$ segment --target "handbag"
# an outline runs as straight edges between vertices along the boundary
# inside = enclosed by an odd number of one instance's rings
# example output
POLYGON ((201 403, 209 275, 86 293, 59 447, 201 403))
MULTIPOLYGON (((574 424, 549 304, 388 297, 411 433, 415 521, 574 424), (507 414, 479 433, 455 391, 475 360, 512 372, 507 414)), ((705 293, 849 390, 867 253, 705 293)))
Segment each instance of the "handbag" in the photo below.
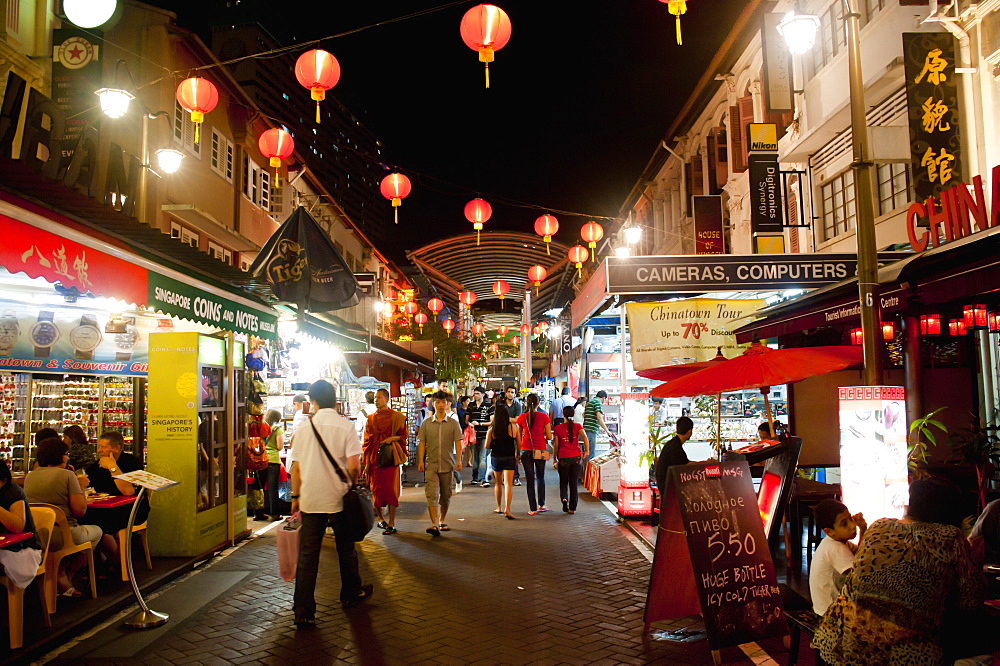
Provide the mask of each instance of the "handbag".
POLYGON ((277 532, 277 550, 280 576, 287 582, 293 580, 296 575, 297 563, 300 546, 300 539, 301 523, 298 514, 286 518, 277 532))
POLYGON ((266 469, 268 464, 268 455, 266 448, 262 439, 258 437, 252 437, 247 439, 246 452, 246 466, 248 471, 260 471, 266 469))
POLYGON ((310 417, 310 423, 316 438, 329 461, 332 465, 341 481, 349 487, 343 498, 343 511, 350 534, 356 542, 361 542, 371 530, 374 524, 374 507, 371 493, 369 489, 356 484, 352 485, 349 479, 329 451, 323 440, 310 417))
POLYGON ((530 443, 532 447, 532 458, 535 460, 541 460, 548 461, 550 458, 550 453, 547 448, 541 449, 534 449, 533 439, 530 427, 526 427, 525 430, 530 443))
POLYGON ((380 468, 386 468, 396 466, 393 450, 393 442, 382 442, 379 447, 377 457, 377 466, 380 468))

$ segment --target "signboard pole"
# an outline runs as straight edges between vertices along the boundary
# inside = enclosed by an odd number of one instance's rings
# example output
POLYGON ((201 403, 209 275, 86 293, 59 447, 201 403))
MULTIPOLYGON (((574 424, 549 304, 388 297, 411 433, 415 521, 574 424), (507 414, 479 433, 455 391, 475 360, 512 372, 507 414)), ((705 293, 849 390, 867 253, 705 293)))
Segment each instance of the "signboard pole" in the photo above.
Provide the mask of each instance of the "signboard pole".
POLYGON ((621 360, 621 393, 624 394, 628 392, 627 365, 627 342, 626 338, 627 328, 627 310, 623 303, 619 306, 620 310, 620 338, 621 360))

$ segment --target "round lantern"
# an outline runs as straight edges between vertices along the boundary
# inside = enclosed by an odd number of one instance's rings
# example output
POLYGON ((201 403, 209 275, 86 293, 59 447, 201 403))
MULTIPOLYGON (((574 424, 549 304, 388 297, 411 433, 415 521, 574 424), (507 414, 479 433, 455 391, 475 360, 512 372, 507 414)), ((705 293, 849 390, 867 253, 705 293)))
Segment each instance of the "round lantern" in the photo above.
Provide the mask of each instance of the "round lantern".
POLYGON ((587 222, 581 229, 581 236, 584 241, 588 242, 591 257, 596 261, 596 243, 602 239, 604 235, 604 231, 602 226, 595 222, 587 222))
POLYGON ((281 161, 291 156, 294 151, 294 141, 289 132, 279 128, 274 128, 264 131, 260 136, 258 144, 262 154, 269 159, 270 166, 275 168, 275 187, 280 186, 280 175, 277 170, 281 168, 281 161))
POLYGON ((320 103, 325 97, 325 91, 334 87, 340 79, 341 69, 338 61, 333 55, 323 49, 314 49, 305 52, 297 59, 295 70, 296 78, 301 85, 311 90, 311 97, 316 103, 316 122, 321 123, 320 103))
POLYGON ((547 255, 551 255, 550 248, 550 244, 553 236, 559 229, 558 219, 548 213, 537 218, 534 224, 534 230, 537 235, 542 236, 545 244, 547 255))
POLYGON ((442 322, 442 327, 447 333, 449 338, 451 331, 455 329, 456 325, 455 321, 449 318, 442 322))
POLYGON ((482 4, 469 9, 461 20, 460 30, 463 41, 470 48, 479 52, 479 61, 484 63, 485 71, 485 87, 489 90, 489 63, 494 61, 494 52, 504 47, 510 39, 511 33, 511 23, 507 14, 501 8, 488 4, 482 4))
POLYGON ((470 307, 477 301, 477 297, 474 291, 468 290, 464 290, 459 293, 459 301, 468 307, 470 307))
POLYGON ((477 234, 477 247, 480 242, 480 232, 483 228, 483 224, 491 217, 492 211, 490 204, 483 199, 477 198, 468 202, 464 209, 464 214, 468 221, 472 222, 477 234))
POLYGON ((676 16, 676 39, 678 45, 682 45, 681 24, 681 17, 687 10, 686 0, 660 0, 660 2, 667 4, 669 13, 676 16))
POLYGON ((519 329, 523 336, 524 335, 528 335, 531 331, 531 326, 528 324, 522 324, 519 329))
POLYGON ((498 280, 493 283, 492 287, 493 293, 497 295, 501 301, 501 306, 503 309, 503 301, 504 297, 510 290, 510 284, 504 280, 498 280))
POLYGON ((571 263, 575 263, 578 270, 578 277, 582 277, 582 264, 588 260, 589 256, 589 252, 585 247, 578 245, 569 249, 568 254, 568 258, 571 263))
POLYGON ((194 143, 200 143, 200 126, 204 121, 204 114, 214 110, 219 100, 219 95, 216 86, 207 79, 199 77, 190 77, 180 82, 176 91, 176 99, 183 108, 190 113, 190 117, 195 126, 194 143))
POLYGON ((520 337, 516 336, 512 336, 508 342, 512 345, 517 346, 519 345, 521 341, 520 337))
POLYGON ((483 335, 485 331, 485 326, 481 323, 476 323, 471 326, 471 331, 474 335, 479 336, 483 335))
POLYGON ((436 319, 439 313, 443 310, 444 306, 443 301, 439 298, 434 297, 428 300, 427 304, 427 308, 434 314, 436 319))
POLYGON ((528 279, 533 282, 536 289, 536 296, 540 287, 540 282, 547 278, 547 271, 542 265, 534 265, 529 268, 527 272, 528 279))
POLYGON ((502 337, 505 337, 508 333, 510 329, 507 325, 500 325, 497 329, 498 335, 502 337))
POLYGON ((537 336, 542 335, 543 331, 540 326, 537 325, 531 329, 533 335, 537 336))
POLYGON ((491 352, 496 354, 499 353, 499 345, 496 343, 490 344, 488 350, 491 352))
POLYGON ((537 326, 542 332, 546 332, 548 330, 549 326, 548 322, 544 321, 540 321, 537 326))
POLYGON ((395 221, 398 225, 398 208, 401 204, 402 199, 409 195, 411 188, 411 183, 407 176, 399 173, 390 173, 381 180, 380 188, 381 194, 386 198, 391 200, 391 204, 394 209, 395 221))
POLYGON ((414 320, 418 325, 422 333, 423 325, 428 322, 428 317, 425 313, 418 313, 414 316, 414 320))
POLYGON ((419 306, 415 301, 410 301, 405 304, 402 309, 404 313, 410 316, 416 315, 419 311, 419 306))

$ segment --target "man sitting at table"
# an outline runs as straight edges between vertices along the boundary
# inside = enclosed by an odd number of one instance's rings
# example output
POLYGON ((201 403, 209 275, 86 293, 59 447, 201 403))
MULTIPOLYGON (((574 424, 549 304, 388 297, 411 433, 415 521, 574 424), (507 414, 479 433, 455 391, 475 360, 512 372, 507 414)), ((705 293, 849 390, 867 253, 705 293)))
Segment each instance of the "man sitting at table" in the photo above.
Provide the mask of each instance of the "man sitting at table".
MULTIPOLYGON (((66 517, 75 544, 82 544, 89 541, 96 546, 102 536, 102 530, 94 525, 79 524, 78 520, 87 514, 87 505, 83 490, 87 485, 87 475, 78 476, 66 468, 69 458, 68 445, 56 436, 38 442, 36 449, 37 467, 27 474, 24 483, 24 490, 30 503, 47 503, 60 508, 66 517)), ((63 596, 78 597, 82 594, 73 587, 72 578, 86 560, 82 554, 63 559, 58 576, 58 589, 63 596)), ((55 529, 50 540, 50 551, 57 551, 63 547, 62 533, 55 529)))
MULTIPOLYGON (((130 482, 113 478, 118 475, 143 469, 141 461, 134 455, 124 452, 125 440, 118 431, 106 431, 100 435, 97 446, 98 460, 87 468, 87 473, 94 491, 114 496, 132 496, 138 491, 130 482)), ((100 526, 104 533, 102 543, 107 559, 108 568, 113 568, 120 560, 119 546, 115 537, 118 532, 126 527, 132 507, 131 503, 123 505, 91 511, 82 522, 100 526)), ((146 521, 149 511, 148 503, 144 497, 137 511, 135 524, 139 525, 146 521)))

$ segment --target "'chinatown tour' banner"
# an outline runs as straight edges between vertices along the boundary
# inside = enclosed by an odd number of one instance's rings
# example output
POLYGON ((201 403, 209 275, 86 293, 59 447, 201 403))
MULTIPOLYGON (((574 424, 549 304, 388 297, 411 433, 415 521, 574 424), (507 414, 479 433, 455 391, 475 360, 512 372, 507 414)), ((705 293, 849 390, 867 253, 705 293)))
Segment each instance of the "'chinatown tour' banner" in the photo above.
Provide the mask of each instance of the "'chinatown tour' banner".
POLYGON ((765 306, 766 301, 762 299, 716 299, 696 298, 680 301, 653 303, 627 303, 627 309, 632 363, 635 370, 644 370, 662 366, 712 360, 719 347, 728 359, 742 353, 743 347, 737 344, 733 330, 749 322, 756 312, 765 306))

